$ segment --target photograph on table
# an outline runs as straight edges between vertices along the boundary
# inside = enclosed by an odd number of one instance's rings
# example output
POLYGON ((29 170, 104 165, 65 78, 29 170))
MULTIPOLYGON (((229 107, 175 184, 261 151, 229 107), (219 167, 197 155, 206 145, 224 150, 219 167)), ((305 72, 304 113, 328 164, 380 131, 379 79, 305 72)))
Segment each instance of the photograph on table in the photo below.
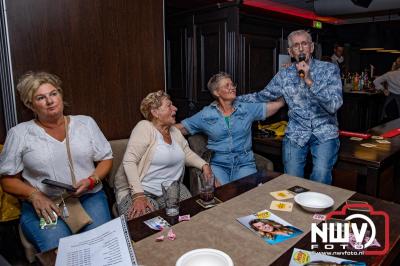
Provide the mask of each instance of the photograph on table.
POLYGON ((271 212, 267 210, 263 210, 254 214, 237 218, 240 223, 258 235, 263 238, 266 243, 273 245, 295 237, 299 235, 304 232, 289 223, 271 212))

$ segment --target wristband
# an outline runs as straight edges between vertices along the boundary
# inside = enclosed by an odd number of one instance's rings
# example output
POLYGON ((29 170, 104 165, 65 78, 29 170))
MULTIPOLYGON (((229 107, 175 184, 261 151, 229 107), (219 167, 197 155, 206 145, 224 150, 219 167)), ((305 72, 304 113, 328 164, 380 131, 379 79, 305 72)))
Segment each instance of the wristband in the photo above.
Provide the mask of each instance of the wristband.
POLYGON ((88 179, 90 183, 88 188, 89 190, 93 190, 94 186, 95 186, 95 182, 92 177, 88 177, 88 179))

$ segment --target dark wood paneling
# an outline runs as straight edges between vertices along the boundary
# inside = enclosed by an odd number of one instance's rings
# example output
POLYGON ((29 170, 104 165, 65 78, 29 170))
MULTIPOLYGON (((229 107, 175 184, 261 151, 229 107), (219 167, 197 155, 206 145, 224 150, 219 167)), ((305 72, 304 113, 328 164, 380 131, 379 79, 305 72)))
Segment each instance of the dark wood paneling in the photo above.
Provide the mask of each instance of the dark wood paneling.
POLYGON ((242 49, 243 53, 242 58, 243 62, 242 78, 241 83, 242 93, 249 93, 254 91, 258 91, 264 88, 272 78, 274 75, 274 58, 277 45, 277 41, 262 36, 258 36, 243 34, 241 37, 242 49))
POLYGON ((197 78, 196 87, 197 99, 200 101, 211 102, 212 98, 207 88, 207 83, 210 77, 215 74, 226 69, 226 53, 227 26, 226 21, 216 21, 197 25, 196 29, 197 63, 196 61, 197 71, 197 78))
POLYGON ((359 132, 365 132, 369 129, 378 125, 382 123, 381 118, 382 110, 385 97, 382 93, 371 93, 347 92, 343 92, 343 104, 339 110, 337 114, 338 117, 339 127, 342 130, 354 131, 359 132))
MULTIPOLYGON (((65 99, 69 104, 68 113, 90 115, 97 121, 107 138, 115 139, 128 137, 133 127, 141 118, 139 110, 140 102, 148 92, 164 89, 163 34, 163 0, 138 1, 124 0, 109 1, 105 0, 6 0, 14 79, 29 70, 45 70, 59 75, 63 81, 63 88, 65 92, 65 99)), ((20 121, 31 117, 23 112, 20 103, 18 107, 20 121)))

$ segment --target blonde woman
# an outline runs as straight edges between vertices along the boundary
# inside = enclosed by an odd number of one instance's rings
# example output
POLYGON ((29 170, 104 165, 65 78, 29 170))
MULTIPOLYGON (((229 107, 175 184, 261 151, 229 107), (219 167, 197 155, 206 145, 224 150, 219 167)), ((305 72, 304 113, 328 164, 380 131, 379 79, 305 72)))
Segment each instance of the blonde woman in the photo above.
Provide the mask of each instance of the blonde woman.
POLYGON ((73 185, 72 174, 76 181, 74 197, 78 197, 83 208, 91 217, 93 222, 83 227, 80 232, 92 229, 106 222, 111 219, 105 193, 102 189, 101 179, 107 175, 112 166, 112 151, 108 142, 93 119, 87 116, 64 116, 63 91, 61 87, 61 81, 57 76, 44 72, 30 72, 21 77, 17 87, 21 100, 35 115, 35 119, 21 123, 11 129, 8 133, 4 147, 0 157, 0 169, 1 181, 4 191, 22 199, 21 228, 28 240, 41 252, 49 250, 58 246, 59 239, 73 234, 62 218, 57 220, 57 224, 50 230, 40 229, 39 224, 40 218, 44 218, 47 222, 54 221, 61 215, 61 211, 53 201, 61 196, 64 190, 45 185, 40 181, 48 179, 73 185), (68 157, 66 143, 68 135, 72 164, 68 157), (71 173, 70 164, 75 165, 71 173))
MULTIPOLYGON (((140 110, 146 120, 140 121, 132 131, 123 161, 116 174, 115 187, 119 213, 124 214, 130 219, 140 216, 155 209, 164 207, 162 196, 161 183, 164 181, 172 182, 181 178, 185 165, 201 169, 206 176, 212 175, 210 166, 202 159, 190 149, 188 143, 179 130, 172 126, 176 123, 175 118, 177 109, 171 101, 169 96, 164 92, 160 90, 149 94, 144 98, 140 106, 140 110)), ((187 188, 181 184, 181 188, 180 201, 191 196, 187 188)))

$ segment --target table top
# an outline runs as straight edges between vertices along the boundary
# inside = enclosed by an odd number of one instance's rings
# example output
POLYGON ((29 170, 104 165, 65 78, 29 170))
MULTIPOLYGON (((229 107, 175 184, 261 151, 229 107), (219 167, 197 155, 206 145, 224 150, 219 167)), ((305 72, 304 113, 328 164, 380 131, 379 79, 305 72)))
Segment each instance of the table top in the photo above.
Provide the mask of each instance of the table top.
MULTIPOLYGON (((400 153, 400 135, 387 139, 392 143, 388 144, 382 144, 373 139, 358 141, 351 140, 349 137, 341 137, 340 140, 339 161, 365 165, 367 166, 379 168, 391 164, 400 153), (369 148, 359 145, 363 143, 373 143, 377 147, 369 148)), ((256 146, 258 143, 267 145, 268 146, 280 150, 282 145, 282 137, 260 137, 258 136, 253 138, 255 151, 257 150, 256 146)), ((368 132, 373 135, 380 135, 386 132, 400 127, 400 118, 369 129, 368 132)))
MULTIPOLYGON (((381 256, 340 256, 348 259, 364 261, 372 265, 381 265, 379 264, 389 265, 395 257, 399 254, 400 246, 400 227, 396 225, 400 217, 400 205, 389 202, 357 193, 349 198, 355 200, 360 200, 368 202, 376 210, 383 210, 390 214, 389 252, 381 256)), ((260 183, 269 182, 281 174, 273 172, 260 172, 258 173, 223 186, 216 189, 216 196, 224 202, 235 197, 258 186, 260 183)), ((147 227, 143 222, 148 219, 159 215, 167 219, 170 223, 174 224, 178 222, 165 216, 165 210, 160 210, 129 221, 128 225, 132 240, 141 242, 141 240, 158 232, 147 227)), ((294 247, 309 250, 310 250, 310 232, 301 238, 294 246, 288 248, 286 252, 275 261, 272 265, 288 265, 294 247)), ((205 210, 194 201, 199 197, 194 197, 182 202, 181 207, 181 213, 194 215, 205 210)), ((55 261, 55 255, 53 250, 52 252, 42 253, 37 256, 40 262, 44 265, 52 265, 55 261)), ((377 222, 376 225, 378 234, 377 237, 380 243, 384 243, 383 223, 377 222)), ((265 243, 265 248, 268 249, 268 244, 265 243)), ((330 186, 323 185, 329 189, 330 186)), ((280 213, 275 213, 281 216, 280 213)))
MULTIPOLYGON (((281 174, 281 173, 269 171, 260 171, 257 173, 231 183, 226 184, 220 187, 215 189, 215 196, 223 202, 241 194, 255 187, 260 183, 264 183, 275 178, 281 174)), ((153 217, 160 216, 167 220, 172 225, 178 223, 178 217, 170 217, 166 216, 164 208, 129 221, 128 226, 131 238, 135 242, 147 237, 158 232, 151 229, 143 223, 145 221, 153 217)), ((195 202, 200 196, 195 196, 181 202, 180 203, 180 212, 193 216, 206 210, 195 202)), ((46 252, 36 254, 39 264, 44 265, 55 265, 56 255, 53 249, 46 252)))
MULTIPOLYGON (((223 202, 235 197, 257 186, 258 184, 267 182, 282 174, 277 172, 267 171, 261 171, 257 173, 249 176, 247 178, 238 180, 234 182, 223 185, 215 190, 215 196, 223 202)), ((166 216, 164 208, 142 216, 129 221, 128 226, 131 233, 131 239, 136 242, 157 232, 157 231, 151 229, 142 222, 156 216, 161 216, 172 225, 177 224, 178 222, 178 217, 170 217, 166 216)), ((180 213, 190 214, 192 218, 196 214, 206 210, 195 202, 199 199, 198 195, 180 202, 180 213)))

